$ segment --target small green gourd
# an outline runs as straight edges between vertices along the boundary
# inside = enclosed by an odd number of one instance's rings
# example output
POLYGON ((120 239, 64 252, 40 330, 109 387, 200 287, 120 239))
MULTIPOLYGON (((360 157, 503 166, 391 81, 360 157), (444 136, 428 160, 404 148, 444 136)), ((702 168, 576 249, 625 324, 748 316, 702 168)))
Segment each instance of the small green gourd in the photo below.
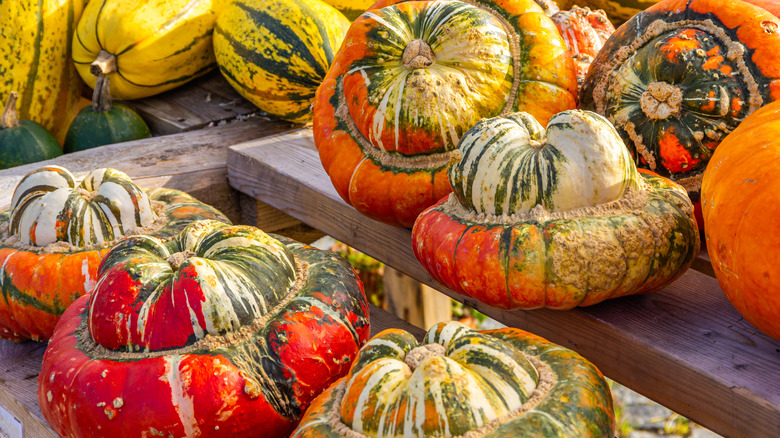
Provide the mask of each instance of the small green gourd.
POLYGON ((79 112, 69 127, 64 144, 65 153, 89 149, 104 145, 141 139, 151 137, 151 131, 140 115, 126 105, 112 102, 109 89, 109 79, 100 73, 92 97, 92 105, 86 107, 79 112))
POLYGON ((38 123, 31 120, 19 120, 16 105, 18 94, 12 91, 9 95, 6 105, 0 116, 0 169, 4 169, 54 158, 62 154, 62 148, 54 136, 38 123))

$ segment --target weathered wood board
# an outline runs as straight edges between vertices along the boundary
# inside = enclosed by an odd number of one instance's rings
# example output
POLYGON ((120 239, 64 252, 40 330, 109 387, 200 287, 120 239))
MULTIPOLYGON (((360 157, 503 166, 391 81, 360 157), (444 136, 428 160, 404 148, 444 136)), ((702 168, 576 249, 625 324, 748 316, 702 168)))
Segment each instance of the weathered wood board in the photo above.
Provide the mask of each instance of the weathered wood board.
MULTIPOLYGON (((204 128, 210 125, 217 125, 221 122, 262 114, 257 107, 240 96, 227 82, 218 71, 214 70, 200 78, 194 80, 185 86, 179 87, 161 94, 137 100, 121 101, 125 104, 133 108, 145 121, 154 135, 165 135, 204 128)), ((91 99, 92 90, 86 87, 87 97, 91 99)))
MULTIPOLYGON (((0 368, 5 372, 0 379, 0 408, 10 413, 20 424, 25 438, 52 438, 56 436, 47 423, 41 412, 37 396, 37 380, 46 346, 46 344, 31 341, 19 344, 8 341, 0 340, 0 368)), ((423 329, 416 327, 384 310, 370 304, 371 337, 387 328, 396 328, 406 330, 415 336, 418 340, 422 339, 425 333, 423 329)), ((3 421, 0 417, 0 436, 2 436, 3 421)))
POLYGON ((19 180, 29 172, 45 165, 57 164, 81 175, 93 169, 103 167, 113 167, 126 173, 141 187, 166 187, 182 190, 219 209, 235 222, 239 222, 241 217, 238 194, 227 185, 226 173, 227 147, 233 144, 285 131, 300 125, 261 118, 253 118, 245 121, 236 121, 222 126, 117 144, 103 146, 98 148, 63 155, 51 160, 0 170, 0 211, 9 208, 13 192, 19 180))
POLYGON ((339 197, 320 164, 310 130, 304 129, 231 147, 228 159, 228 178, 233 187, 302 221, 426 284, 508 325, 531 331, 577 351, 592 360, 607 376, 725 436, 734 437, 780 437, 780 343, 762 334, 744 320, 727 301, 714 278, 690 269, 677 281, 663 290, 649 295, 620 298, 589 307, 565 311, 542 309, 526 311, 504 311, 487 306, 438 285, 416 260, 412 252, 410 230, 383 224, 360 215, 339 197))

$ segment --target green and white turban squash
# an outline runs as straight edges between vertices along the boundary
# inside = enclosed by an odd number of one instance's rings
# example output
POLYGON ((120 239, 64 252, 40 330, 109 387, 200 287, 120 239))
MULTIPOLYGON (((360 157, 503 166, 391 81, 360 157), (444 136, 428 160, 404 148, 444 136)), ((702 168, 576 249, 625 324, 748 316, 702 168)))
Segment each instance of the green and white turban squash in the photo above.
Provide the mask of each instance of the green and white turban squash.
POLYGON ((409 333, 396 329, 385 330, 368 342, 361 350, 348 375, 335 383, 314 401, 291 438, 464 437, 522 437, 601 438, 615 436, 615 422, 611 393, 603 376, 597 368, 577 353, 527 332, 513 328, 484 331, 473 330, 457 321, 435 325, 420 343, 409 333))
POLYGON ((679 185, 659 176, 638 172, 630 154, 612 124, 594 112, 571 110, 559 113, 551 118, 546 130, 529 114, 517 113, 480 121, 464 135, 459 145, 461 159, 450 167, 448 173, 453 193, 422 213, 415 223, 412 233, 414 254, 436 280, 449 288, 493 306, 506 309, 546 307, 560 309, 591 305, 609 298, 658 290, 671 282, 687 269, 699 251, 699 237, 690 199, 679 185))

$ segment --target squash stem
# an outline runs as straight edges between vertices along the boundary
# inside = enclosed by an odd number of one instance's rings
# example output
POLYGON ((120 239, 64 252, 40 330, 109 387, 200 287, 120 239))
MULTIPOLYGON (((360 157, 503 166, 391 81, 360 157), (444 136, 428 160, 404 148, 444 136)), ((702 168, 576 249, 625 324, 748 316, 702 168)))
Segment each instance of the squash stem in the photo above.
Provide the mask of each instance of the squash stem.
POLYGON ((98 55, 96 59, 91 63, 90 71, 93 75, 98 76, 102 73, 104 76, 117 71, 117 64, 115 55, 111 54, 104 50, 101 50, 98 55))
POLYGON ((19 126, 19 122, 18 115, 16 108, 16 103, 18 98, 18 94, 14 91, 11 91, 8 98, 6 105, 0 117, 0 128, 4 129, 15 128, 19 126))
POLYGON ((110 94, 110 82, 109 78, 100 73, 97 78, 92 98, 92 107, 95 112, 109 112, 112 108, 112 100, 110 94))

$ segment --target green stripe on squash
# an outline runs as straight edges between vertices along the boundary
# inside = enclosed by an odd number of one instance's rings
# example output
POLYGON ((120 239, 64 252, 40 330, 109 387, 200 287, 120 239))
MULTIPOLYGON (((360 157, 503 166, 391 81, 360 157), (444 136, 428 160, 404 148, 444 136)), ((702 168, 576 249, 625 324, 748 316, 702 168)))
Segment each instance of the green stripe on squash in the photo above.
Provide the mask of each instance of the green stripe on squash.
POLYGON ((267 113, 285 120, 302 123, 312 119, 310 107, 316 90, 322 81, 345 34, 349 21, 334 8, 317 0, 271 1, 249 0, 238 0, 225 9, 217 21, 213 37, 215 54, 220 71, 230 84, 244 97, 267 113))

